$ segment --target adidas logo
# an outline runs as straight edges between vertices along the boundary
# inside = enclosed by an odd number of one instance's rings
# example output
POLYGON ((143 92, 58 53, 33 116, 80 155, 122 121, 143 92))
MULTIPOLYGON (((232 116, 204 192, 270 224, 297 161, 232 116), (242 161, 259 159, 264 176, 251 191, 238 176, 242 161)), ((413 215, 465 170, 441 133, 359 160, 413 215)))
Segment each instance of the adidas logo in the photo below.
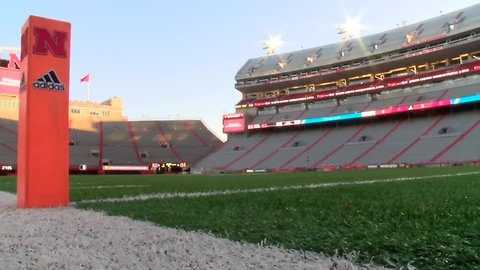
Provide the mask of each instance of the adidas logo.
POLYGON ((42 76, 36 79, 37 80, 33 83, 33 87, 39 89, 52 90, 57 91, 61 91, 65 90, 65 86, 60 82, 54 70, 50 70, 42 76))

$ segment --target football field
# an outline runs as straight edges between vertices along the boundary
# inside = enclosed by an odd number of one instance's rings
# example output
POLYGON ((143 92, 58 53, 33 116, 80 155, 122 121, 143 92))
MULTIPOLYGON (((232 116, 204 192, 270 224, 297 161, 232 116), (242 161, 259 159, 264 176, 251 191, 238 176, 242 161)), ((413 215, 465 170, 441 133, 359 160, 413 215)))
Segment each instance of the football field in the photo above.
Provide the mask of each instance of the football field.
MULTIPOLYGON (((269 174, 216 175, 78 176, 70 176, 70 197, 75 207, 103 212, 109 215, 118 215, 151 222, 162 226, 192 231, 198 231, 233 240, 279 246, 289 249, 312 251, 329 255, 338 254, 352 256, 360 263, 372 262, 376 264, 398 268, 409 264, 422 269, 476 269, 480 264, 480 167, 466 167, 423 168, 269 174)), ((15 188, 15 177, 2 177, 0 181, 0 190, 13 192, 15 188)))

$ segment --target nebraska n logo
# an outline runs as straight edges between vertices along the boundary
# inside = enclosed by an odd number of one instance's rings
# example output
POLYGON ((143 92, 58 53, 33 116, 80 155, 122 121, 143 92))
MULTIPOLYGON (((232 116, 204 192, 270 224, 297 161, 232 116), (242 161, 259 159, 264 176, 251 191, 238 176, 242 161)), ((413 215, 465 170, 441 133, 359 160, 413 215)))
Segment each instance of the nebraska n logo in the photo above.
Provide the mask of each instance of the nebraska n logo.
POLYGON ((53 56, 57 57, 66 58, 67 56, 66 48, 65 43, 67 40, 67 33, 63 32, 54 31, 52 36, 47 29, 43 28, 34 27, 33 32, 35 36, 35 43, 33 49, 33 54, 47 55, 50 50, 53 56))
MULTIPOLYGON (((46 55, 50 52, 52 56, 60 58, 67 58, 67 46, 68 34, 64 32, 55 31, 51 34, 48 29, 44 28, 34 27, 33 30, 33 35, 35 36, 35 40, 33 46, 33 54, 42 55, 46 55)), ((28 36, 28 27, 27 30, 22 33, 21 40, 21 54, 20 59, 23 60, 27 56, 28 52, 28 48, 27 46, 29 37, 28 36)))
POLYGON ((66 88, 65 87, 59 80, 54 70, 51 70, 46 73, 40 77, 36 79, 36 80, 33 84, 34 88, 47 90, 62 91, 66 88))

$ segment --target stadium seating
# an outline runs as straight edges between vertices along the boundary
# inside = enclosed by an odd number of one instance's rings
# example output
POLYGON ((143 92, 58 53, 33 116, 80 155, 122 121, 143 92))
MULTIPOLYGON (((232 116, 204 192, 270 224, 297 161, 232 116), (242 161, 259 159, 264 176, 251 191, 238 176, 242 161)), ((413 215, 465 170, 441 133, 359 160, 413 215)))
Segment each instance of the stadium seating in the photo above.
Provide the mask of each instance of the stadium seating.
POLYGON ((113 164, 132 165, 141 164, 176 162, 185 162, 189 164, 194 163, 221 145, 221 141, 199 120, 173 120, 171 121, 146 121, 116 122, 104 123, 103 128, 103 159, 107 159, 113 164))
POLYGON ((0 119, 0 160, 0 165, 12 165, 16 164, 17 138, 17 123, 14 121, 4 119, 0 119))
POLYGON ((122 122, 109 122, 103 123, 103 159, 108 160, 110 164, 133 165, 137 165, 142 163, 138 156, 138 152, 133 145, 135 139, 129 131, 128 122, 122 122))
MULTIPOLYGON (((454 142, 458 137, 463 135, 468 136, 470 133, 469 129, 475 126, 479 118, 479 114, 475 112, 470 112, 464 113, 460 112, 447 115, 431 129, 427 133, 422 135, 415 145, 409 149, 396 159, 397 162, 414 163, 427 163, 434 160, 437 154, 438 154, 450 144, 454 142), (453 130, 453 132, 439 134, 439 129, 443 128, 446 127, 453 130)), ((454 152, 450 153, 450 160, 459 162, 462 161, 467 161, 471 158, 464 156, 453 156, 454 152)))
POLYGON ((421 164, 439 161, 460 162, 474 160, 478 158, 480 146, 476 140, 479 129, 478 125, 479 113, 471 111, 444 115, 437 115, 392 121, 382 121, 370 123, 306 130, 280 132, 276 134, 257 133, 247 137, 239 137, 228 141, 223 148, 196 164, 196 168, 201 168, 205 171, 243 171, 249 169, 280 169, 303 168, 320 168, 324 165, 334 165, 338 166, 348 164, 365 165, 394 163, 413 164, 421 164), (460 139, 449 151, 435 159, 440 152, 465 134, 465 137, 460 139), (450 130, 444 134, 439 134, 439 130, 446 127, 450 130), (240 146, 239 150, 234 150, 235 146, 240 146))
POLYGON ((79 168, 80 165, 87 165, 87 168, 97 168, 99 164, 99 142, 100 138, 98 132, 75 129, 70 129, 70 139, 71 141, 69 149, 69 163, 72 168, 79 168))
POLYGON ((169 139, 161 133, 158 128, 158 123, 153 121, 137 121, 131 123, 132 127, 132 131, 135 137, 136 143, 142 159, 145 162, 181 162, 181 159, 169 143, 169 139))
MULTIPOLYGON (((402 24, 390 30, 359 38, 348 38, 336 43, 275 55, 248 59, 235 76, 235 88, 242 93, 242 100, 235 105, 237 115, 229 123, 236 127, 229 131, 227 142, 223 143, 199 120, 145 121, 113 121, 99 122, 83 127, 77 124, 70 131, 70 166, 75 169, 82 165, 100 171, 102 164, 117 165, 150 165, 156 163, 187 163, 200 172, 243 172, 253 170, 314 170, 329 166, 343 167, 348 166, 408 165, 458 164, 480 162, 480 145, 477 141, 480 127, 480 4, 409 25, 402 24)), ((0 118, 0 165, 16 165, 16 122, 0 118)))
POLYGON ((225 145, 196 164, 195 169, 201 171, 234 171, 320 169, 324 166, 358 166, 362 167, 395 164, 424 165, 480 162, 480 146, 476 141, 480 127, 478 109, 480 80, 480 3, 467 8, 410 25, 400 25, 394 29, 365 37, 345 40, 337 43, 275 55, 250 59, 237 71, 235 87, 243 94, 243 99, 235 105, 236 114, 245 115, 245 128, 244 132, 232 131, 225 145), (461 99, 465 105, 459 105, 461 99))
MULTIPOLYGON (((187 166, 197 161, 221 146, 222 142, 199 120, 174 120, 170 121, 121 121, 88 123, 84 125, 80 123, 74 123, 75 128, 70 128, 69 155, 70 171, 75 172, 86 170, 91 173, 95 173, 99 171, 102 165, 149 165, 153 163, 187 163, 187 166)), ((17 121, 0 119, 0 165, 16 167, 17 121)))
POLYGON ((208 154, 220 145, 220 142, 216 136, 211 133, 201 121, 162 121, 159 125, 166 138, 168 138, 170 146, 175 149, 179 158, 183 161, 189 161, 190 163, 194 163, 208 154))
POLYGON ((261 134, 253 135, 248 138, 241 136, 231 138, 224 144, 218 149, 194 165, 199 171, 221 171, 228 167, 230 163, 232 164, 250 152, 269 137, 269 134, 265 134, 261 134))

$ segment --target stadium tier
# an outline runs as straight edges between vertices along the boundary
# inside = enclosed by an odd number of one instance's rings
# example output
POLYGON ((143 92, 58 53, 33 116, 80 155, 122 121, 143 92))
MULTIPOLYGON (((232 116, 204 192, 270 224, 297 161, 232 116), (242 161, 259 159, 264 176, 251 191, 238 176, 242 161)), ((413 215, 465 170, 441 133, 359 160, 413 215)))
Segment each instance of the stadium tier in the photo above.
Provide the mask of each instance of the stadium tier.
POLYGON ((333 167, 358 168, 385 166, 471 163, 480 161, 479 125, 480 81, 480 4, 417 23, 400 27, 377 34, 304 50, 250 59, 242 66, 236 75, 236 89, 242 93, 242 100, 235 105, 235 113, 223 115, 224 132, 228 134, 228 140, 223 146, 196 164, 194 169, 198 171, 270 171, 329 168, 333 167))
MULTIPOLYGON (((129 121, 122 115, 122 100, 116 96, 102 103, 69 101, 69 126, 70 130, 69 149, 69 156, 70 172, 79 173, 126 173, 181 172, 189 170, 190 166, 210 153, 221 145, 222 141, 216 136, 199 120, 141 121, 129 121)), ((15 53, 10 53, 7 59, 0 59, 0 174, 14 174, 16 170, 17 156, 17 131, 19 112, 20 61, 15 53)))
MULTIPOLYGON (((149 173, 153 171, 166 172, 176 172, 188 170, 192 164, 204 157, 222 144, 221 140, 216 136, 199 120, 145 121, 128 121, 122 114, 122 102, 120 98, 114 97, 101 103, 70 101, 69 108, 70 147, 69 152, 70 171, 77 173, 149 173)), ((17 159, 17 124, 19 112, 20 61, 15 53, 10 53, 8 59, 0 59, 0 174, 15 174, 17 159)))
MULTIPOLYGON (((87 125, 89 129, 70 128, 69 155, 70 172, 75 173, 151 173, 156 169, 160 172, 176 172, 183 171, 202 158, 220 146, 222 142, 199 120, 173 120, 169 121, 129 121, 97 122, 87 125)), ((15 173, 17 158, 16 150, 17 140, 17 120, 0 119, 0 174, 11 174, 15 173)))

